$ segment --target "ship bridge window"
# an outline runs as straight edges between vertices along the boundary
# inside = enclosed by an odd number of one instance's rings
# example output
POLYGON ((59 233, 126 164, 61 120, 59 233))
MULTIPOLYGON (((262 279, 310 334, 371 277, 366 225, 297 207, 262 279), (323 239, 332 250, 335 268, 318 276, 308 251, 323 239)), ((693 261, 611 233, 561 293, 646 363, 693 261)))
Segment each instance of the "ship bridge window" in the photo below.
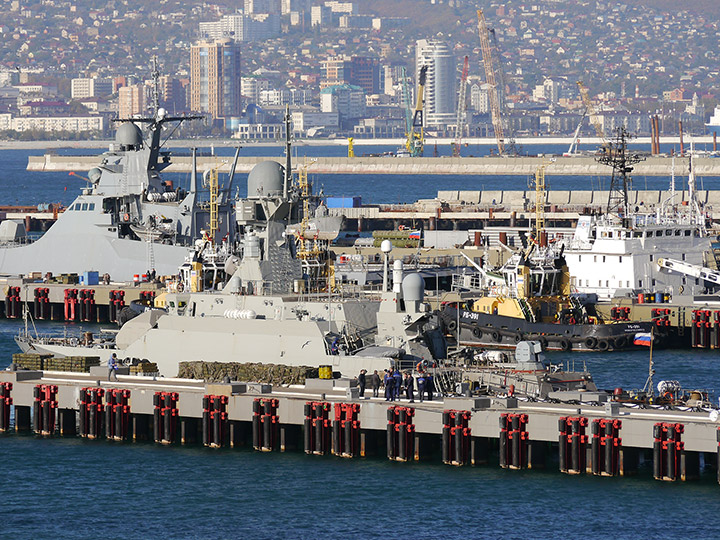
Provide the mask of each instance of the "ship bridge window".
POLYGON ((684 232, 684 236, 690 236, 690 230, 685 230, 684 232))
POLYGON ((679 236, 681 235, 681 231, 679 230, 675 230, 674 233, 675 236, 679 236))
POLYGON ((634 231, 633 233, 633 237, 637 238, 641 238, 642 236, 642 232, 640 231, 634 231))
POLYGON ((653 237, 653 231, 647 231, 647 236, 648 238, 653 237))
POLYGON ((94 211, 95 207, 95 203, 89 203, 88 210, 90 211, 94 211))
POLYGON ((84 211, 86 211, 88 208, 88 203, 83 203, 82 206, 81 210, 84 211))

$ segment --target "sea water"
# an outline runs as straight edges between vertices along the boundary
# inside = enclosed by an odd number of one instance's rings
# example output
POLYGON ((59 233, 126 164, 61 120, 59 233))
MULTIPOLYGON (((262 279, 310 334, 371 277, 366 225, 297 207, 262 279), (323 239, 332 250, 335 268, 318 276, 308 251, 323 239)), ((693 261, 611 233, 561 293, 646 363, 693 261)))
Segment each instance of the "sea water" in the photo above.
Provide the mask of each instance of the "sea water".
MULTIPOLYGON (((676 538, 711 539, 720 537, 720 487, 707 467, 700 482, 667 484, 653 480, 648 462, 636 477, 612 478, 561 475, 550 460, 547 470, 513 471, 499 469, 496 459, 484 466, 456 468, 435 463, 395 463, 379 458, 349 460, 292 453, 257 453, 244 449, 210 450, 199 446, 163 447, 148 443, 115 443, 77 439, 47 439, 11 434, 0 437, 0 538, 306 538, 453 539, 676 538)), ((441 189, 494 189, 524 189, 525 179, 457 178, 416 176, 384 178, 338 175, 320 179, 327 194, 356 195, 379 202, 406 202, 434 195, 441 189)), ((85 183, 64 173, 29 173, 24 170, 28 154, 42 151, 0 150, 0 204, 70 203, 85 183)), ((551 354, 549 359, 579 370, 585 364, 601 388, 643 388, 649 369, 649 350, 600 354, 551 354)), ((679 380, 687 389, 706 389, 720 396, 720 354, 716 351, 654 351, 655 383, 663 379, 679 380)), ((23 328, 19 321, 0 321, 0 370, 8 365, 17 348, 12 338, 23 328)), ((59 335, 97 329, 97 326, 38 322, 37 332, 59 335)), ((581 178, 556 178, 567 189, 581 178)), ((656 190, 665 187, 659 179, 648 179, 656 190)))

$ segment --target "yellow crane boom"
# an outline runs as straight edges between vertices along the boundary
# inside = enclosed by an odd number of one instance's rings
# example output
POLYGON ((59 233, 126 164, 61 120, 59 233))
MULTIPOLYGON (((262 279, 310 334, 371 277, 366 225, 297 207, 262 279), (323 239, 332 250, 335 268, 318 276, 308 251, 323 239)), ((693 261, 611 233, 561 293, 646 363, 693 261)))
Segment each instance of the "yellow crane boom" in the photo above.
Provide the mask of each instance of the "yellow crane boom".
POLYGON ((499 154, 503 156, 505 149, 503 123, 493 62, 488 29, 483 10, 477 9, 478 27, 483 61, 488 87, 488 100, 499 154))

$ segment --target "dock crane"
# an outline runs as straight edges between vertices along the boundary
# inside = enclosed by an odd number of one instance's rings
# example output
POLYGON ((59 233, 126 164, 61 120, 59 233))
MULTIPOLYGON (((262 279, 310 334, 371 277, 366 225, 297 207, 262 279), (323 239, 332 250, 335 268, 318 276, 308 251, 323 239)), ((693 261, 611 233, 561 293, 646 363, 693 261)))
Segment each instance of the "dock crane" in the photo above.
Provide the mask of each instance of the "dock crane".
POLYGON ((477 10, 478 24, 478 28, 481 45, 482 56, 488 87, 488 99, 491 112, 491 116, 498 148, 498 153, 502 156, 505 152, 505 147, 503 123, 493 62, 489 37, 489 32, 483 11, 479 9, 477 10))
POLYGON ((582 81, 577 81, 577 83, 583 103, 586 109, 586 114, 589 118, 595 130, 597 135, 601 140, 601 147, 605 147, 606 143, 604 131, 598 115, 590 99, 587 87, 583 83, 582 81))
POLYGON ((422 156, 424 145, 424 120, 423 116, 424 102, 424 88, 426 83, 426 79, 428 66, 422 66, 419 71, 417 97, 416 104, 410 128, 407 134, 406 148, 411 157, 422 156))
POLYGON ((410 101, 411 99, 406 70, 405 67, 402 67, 401 76, 401 85, 402 91, 401 96, 403 108, 405 109, 405 133, 406 141, 404 145, 406 154, 410 156, 412 125, 412 118, 413 114, 410 101))
POLYGON ((469 57, 465 55, 460 83, 455 135, 452 145, 452 153, 453 157, 460 157, 460 150, 465 129, 466 123, 467 102, 466 95, 467 81, 469 70, 469 57))

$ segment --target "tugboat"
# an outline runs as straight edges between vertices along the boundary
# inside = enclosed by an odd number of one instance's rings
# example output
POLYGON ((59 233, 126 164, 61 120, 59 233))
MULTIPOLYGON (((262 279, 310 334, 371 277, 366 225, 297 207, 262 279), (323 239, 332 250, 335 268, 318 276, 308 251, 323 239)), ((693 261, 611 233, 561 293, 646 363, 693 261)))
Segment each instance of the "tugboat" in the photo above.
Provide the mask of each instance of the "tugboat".
POLYGON ((159 106, 158 93, 159 71, 154 63, 155 98, 152 117, 116 119, 119 123, 114 144, 101 157, 97 167, 90 169, 86 178, 88 185, 44 235, 34 242, 28 244, 23 228, 10 220, 0 224, 0 237, 12 240, 0 246, 0 274, 53 273, 80 273, 91 270, 107 273, 116 281, 131 281, 135 275, 154 269, 158 275, 174 275, 203 229, 207 229, 212 216, 219 225, 217 232, 220 238, 233 232, 231 185, 215 191, 213 205, 207 202, 201 180, 195 172, 187 190, 159 176, 171 163, 170 151, 163 150, 162 136, 171 126, 202 117, 196 116, 171 116, 159 106))
MULTIPOLYGON (((570 294, 569 274, 562 250, 551 247, 536 247, 531 238, 530 247, 521 252, 513 254, 499 272, 486 271, 478 265, 478 274, 461 274, 454 277, 454 288, 460 295, 462 301, 445 305, 439 317, 447 333, 455 337, 460 346, 514 348, 521 340, 538 340, 545 349, 565 351, 609 351, 634 347, 635 333, 649 333, 652 322, 605 322, 595 310, 592 297, 570 294)), ((656 345, 660 344, 662 336, 655 334, 656 345)))
MULTIPOLYGON (((539 202, 536 206, 535 226, 529 237, 522 235, 523 248, 513 253, 499 271, 487 271, 468 258, 478 273, 465 273, 455 276, 453 288, 460 295, 461 301, 445 305, 439 316, 445 329, 462 346, 513 348, 522 340, 538 340, 546 349, 566 351, 574 350, 591 351, 619 350, 634 346, 635 333, 649 333, 652 323, 648 322, 617 321, 605 322, 595 310, 592 296, 571 294, 570 275, 564 255, 564 247, 549 244, 544 226, 543 204, 539 202)), ((537 201, 544 201, 544 164, 535 175, 537 201)), ((656 342, 663 337, 656 333, 656 342)))

